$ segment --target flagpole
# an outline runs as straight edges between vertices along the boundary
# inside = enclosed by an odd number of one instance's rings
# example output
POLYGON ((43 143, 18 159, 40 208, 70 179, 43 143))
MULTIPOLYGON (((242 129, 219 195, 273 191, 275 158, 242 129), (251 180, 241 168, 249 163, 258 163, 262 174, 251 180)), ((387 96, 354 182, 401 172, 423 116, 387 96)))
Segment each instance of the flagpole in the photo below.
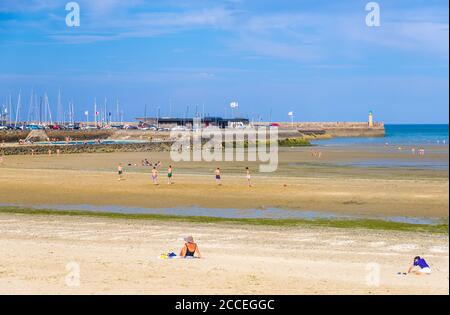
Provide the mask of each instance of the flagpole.
POLYGON ((294 112, 292 111, 291 110, 288 114, 289 117, 290 115, 291 119, 291 128, 295 127, 294 126, 294 120, 293 122, 294 116, 294 112))

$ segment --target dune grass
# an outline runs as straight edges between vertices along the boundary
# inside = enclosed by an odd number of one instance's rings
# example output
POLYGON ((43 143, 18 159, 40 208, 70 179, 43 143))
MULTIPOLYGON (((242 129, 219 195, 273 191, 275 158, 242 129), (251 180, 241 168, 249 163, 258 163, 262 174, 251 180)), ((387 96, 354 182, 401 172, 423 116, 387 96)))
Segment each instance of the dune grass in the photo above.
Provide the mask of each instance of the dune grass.
POLYGON ((152 220, 159 221, 186 222, 208 224, 239 224, 264 226, 285 227, 305 226, 356 229, 385 230, 394 231, 402 231, 449 234, 449 223, 444 223, 431 225, 417 224, 413 224, 370 219, 349 219, 345 220, 331 219, 317 219, 313 220, 297 219, 247 219, 223 218, 200 216, 181 216, 169 215, 147 214, 127 214, 107 212, 77 211, 72 211, 45 209, 37 209, 18 207, 0 207, 0 214, 48 215, 67 216, 80 216, 116 219, 152 220))

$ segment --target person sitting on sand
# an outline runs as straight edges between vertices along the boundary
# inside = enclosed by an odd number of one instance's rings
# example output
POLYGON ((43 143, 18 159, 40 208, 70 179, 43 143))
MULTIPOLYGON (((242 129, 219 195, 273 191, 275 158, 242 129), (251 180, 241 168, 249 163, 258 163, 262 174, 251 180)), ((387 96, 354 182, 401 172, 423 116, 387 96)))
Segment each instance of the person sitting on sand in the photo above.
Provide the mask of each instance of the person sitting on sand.
POLYGON ((419 257, 421 256, 416 256, 413 263, 410 267, 408 271, 408 273, 413 273, 417 275, 431 274, 431 270, 432 271, 430 267, 425 260, 426 259, 419 257), (417 268, 418 266, 418 270, 417 268))
POLYGON ((180 257, 187 258, 192 258, 196 257, 197 258, 201 258, 201 254, 197 245, 194 241, 193 237, 191 236, 187 236, 189 237, 184 238, 185 243, 183 247, 180 252, 180 257))

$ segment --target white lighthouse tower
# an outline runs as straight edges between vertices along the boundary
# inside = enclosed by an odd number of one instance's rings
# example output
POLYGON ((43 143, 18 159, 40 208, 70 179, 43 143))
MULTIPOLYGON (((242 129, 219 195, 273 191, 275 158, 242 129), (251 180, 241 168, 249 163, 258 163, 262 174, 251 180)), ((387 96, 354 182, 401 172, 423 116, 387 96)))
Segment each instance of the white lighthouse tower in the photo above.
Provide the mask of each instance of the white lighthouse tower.
POLYGON ((369 128, 372 128, 374 126, 373 117, 373 112, 371 111, 369 111, 368 118, 368 122, 369 128))

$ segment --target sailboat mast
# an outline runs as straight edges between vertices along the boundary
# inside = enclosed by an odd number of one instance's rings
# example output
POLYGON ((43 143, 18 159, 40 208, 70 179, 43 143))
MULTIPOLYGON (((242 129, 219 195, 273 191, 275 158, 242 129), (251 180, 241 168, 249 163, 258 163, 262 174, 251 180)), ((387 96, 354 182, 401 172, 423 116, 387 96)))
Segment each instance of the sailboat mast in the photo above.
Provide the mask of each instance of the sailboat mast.
POLYGON ((32 88, 31 92, 30 101, 28 111, 28 116, 27 118, 28 122, 31 122, 32 118, 32 111, 34 95, 33 94, 34 92, 32 88))
POLYGON ((118 122, 120 119, 119 104, 119 100, 117 97, 116 106, 116 121, 118 122))
POLYGON ((59 124, 62 124, 63 122, 63 117, 61 105, 61 91, 59 88, 58 92, 57 107, 57 120, 59 124))
POLYGON ((47 92, 45 95, 45 102, 46 112, 48 116, 48 120, 50 124, 53 124, 53 122, 51 110, 48 97, 47 92))
POLYGON ((96 128, 97 126, 97 107, 96 98, 94 98, 94 122, 96 128))
POLYGON ((11 94, 9 94, 8 115, 8 124, 11 125, 12 119, 11 114, 12 116, 12 98, 11 94))
POLYGON ((104 110, 104 124, 108 124, 108 118, 107 103, 107 97, 105 97, 104 110))
POLYGON ((15 125, 13 126, 17 127, 17 123, 20 121, 20 117, 21 101, 21 92, 19 91, 18 99, 17 103, 15 119, 15 125))

